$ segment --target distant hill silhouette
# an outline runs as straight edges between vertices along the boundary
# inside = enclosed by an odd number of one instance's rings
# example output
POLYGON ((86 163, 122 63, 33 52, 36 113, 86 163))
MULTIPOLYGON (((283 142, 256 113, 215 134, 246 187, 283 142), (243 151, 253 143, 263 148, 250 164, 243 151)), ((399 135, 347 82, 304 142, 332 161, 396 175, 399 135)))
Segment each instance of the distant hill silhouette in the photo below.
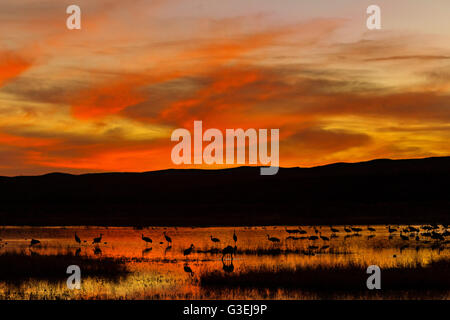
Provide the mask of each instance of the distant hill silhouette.
POLYGON ((258 167, 243 167, 219 170, 168 170, 140 173, 107 173, 76 175, 56 173, 39 176, 0 177, 0 223, 4 225, 14 224, 43 225, 184 225, 192 226, 211 225, 303 224, 400 223, 448 223, 450 219, 450 157, 401 160, 376 160, 359 163, 341 163, 311 168, 281 168, 276 176, 261 176, 258 167))

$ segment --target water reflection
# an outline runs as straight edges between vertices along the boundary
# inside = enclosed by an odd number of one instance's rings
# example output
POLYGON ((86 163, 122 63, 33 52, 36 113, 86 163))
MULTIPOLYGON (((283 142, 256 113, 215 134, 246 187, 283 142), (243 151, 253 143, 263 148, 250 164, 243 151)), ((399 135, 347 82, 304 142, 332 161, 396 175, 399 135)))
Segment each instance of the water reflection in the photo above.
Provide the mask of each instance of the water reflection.
MULTIPOLYGON (((450 258, 447 226, 389 225, 347 226, 275 226, 230 228, 222 227, 200 228, 161 228, 157 227, 139 228, 99 227, 4 227, 0 229, 0 254, 7 252, 24 252, 29 255, 61 254, 67 252, 80 256, 97 257, 115 257, 125 264, 131 273, 118 283, 100 282, 93 278, 83 279, 83 289, 76 292, 67 290, 63 283, 50 283, 46 281, 29 280, 21 289, 5 283, 0 283, 0 298, 26 299, 32 297, 42 298, 143 299, 263 299, 268 297, 257 290, 244 290, 236 289, 212 291, 203 289, 197 281, 203 274, 218 272, 238 274, 251 269, 266 268, 289 268, 356 265, 367 266, 373 264, 386 268, 417 263, 427 264, 441 258, 450 258), (31 245, 30 239, 39 240, 36 244, 31 245)), ((314 293, 280 288, 272 298, 283 299, 307 299, 316 297, 314 293)))

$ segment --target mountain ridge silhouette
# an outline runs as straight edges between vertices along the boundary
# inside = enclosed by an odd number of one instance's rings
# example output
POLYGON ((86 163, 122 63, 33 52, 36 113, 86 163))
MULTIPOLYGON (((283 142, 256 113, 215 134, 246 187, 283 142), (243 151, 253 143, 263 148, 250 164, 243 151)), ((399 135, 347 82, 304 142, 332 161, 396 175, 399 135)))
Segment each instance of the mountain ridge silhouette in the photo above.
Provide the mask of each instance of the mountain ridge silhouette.
POLYGON ((281 168, 275 176, 260 176, 259 167, 241 167, 222 169, 172 169, 142 172, 89 173, 76 175, 58 172, 37 176, 0 177, 0 225, 160 225, 199 226, 222 225, 307 224, 448 223, 450 219, 450 201, 448 195, 450 188, 450 157, 431 157, 433 158, 395 160, 379 159, 354 163, 337 163, 309 168, 297 167, 281 168))

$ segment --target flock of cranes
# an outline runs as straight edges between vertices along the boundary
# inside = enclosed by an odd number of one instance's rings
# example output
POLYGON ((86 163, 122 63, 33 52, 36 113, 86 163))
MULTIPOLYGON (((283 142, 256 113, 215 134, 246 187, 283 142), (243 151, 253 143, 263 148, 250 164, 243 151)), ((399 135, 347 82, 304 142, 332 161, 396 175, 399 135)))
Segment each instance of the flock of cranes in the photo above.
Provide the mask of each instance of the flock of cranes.
MULTIPOLYGON (((369 239, 374 237, 377 230, 371 226, 362 227, 345 225, 340 227, 332 226, 325 227, 323 226, 318 227, 312 226, 307 231, 305 227, 290 228, 284 227, 284 231, 287 235, 283 241, 293 240, 304 240, 313 241, 308 247, 309 251, 320 248, 313 242, 320 240, 326 243, 332 241, 332 239, 343 236, 344 240, 350 237, 355 237, 360 236, 365 231, 369 239)), ((450 232, 446 224, 439 225, 433 224, 416 227, 412 226, 405 227, 386 225, 386 232, 389 236, 388 239, 391 240, 395 237, 402 241, 407 243, 414 242, 429 243, 433 242, 435 246, 441 246, 450 242, 446 238, 450 236, 450 232)), ((216 248, 214 252, 222 252, 223 271, 230 272, 234 271, 233 258, 237 251, 237 243, 238 239, 235 229, 231 238, 234 242, 234 246, 228 245, 222 249, 216 248)), ((103 253, 98 245, 102 244, 103 235, 101 232, 98 237, 93 238, 91 245, 94 245, 93 253, 97 255, 103 253)), ((145 242, 146 248, 143 252, 150 252, 153 241, 150 237, 146 236, 142 232, 141 239, 145 242)), ((267 240, 275 246, 277 246, 283 242, 281 238, 266 233, 267 240)), ((166 252, 172 248, 172 238, 164 231, 162 235, 167 245, 166 252)), ((190 243, 190 246, 182 250, 183 254, 186 258, 194 252, 195 245, 190 243)), ((220 246, 221 241, 219 238, 211 234, 208 239, 216 246, 220 246)), ((75 232, 74 237, 75 242, 79 245, 88 244, 88 240, 82 240, 75 232)), ((183 267, 185 272, 192 276, 194 274, 186 259, 183 267)), ((41 241, 33 238, 28 246, 32 247, 41 245, 41 241)), ((331 247, 328 245, 322 245, 320 250, 331 247)), ((79 247, 76 252, 77 256, 81 251, 79 247)), ((409 246, 409 244, 405 244, 401 250, 409 246)), ((261 228, 266 231, 266 226, 261 228)), ((378 228, 378 232, 384 230, 378 228)), ((160 244, 165 243, 161 240, 160 244)))
MULTIPOLYGON (((430 242, 431 240, 440 241, 447 243, 450 241, 445 239, 450 236, 450 232, 446 224, 440 225, 433 224, 416 227, 412 226, 403 227, 387 225, 386 228, 389 235, 389 240, 393 239, 397 235, 402 241, 418 241, 422 240, 430 242)), ((331 241, 332 238, 338 238, 341 234, 345 234, 344 238, 355 236, 360 236, 362 231, 366 231, 370 233, 368 239, 375 236, 376 229, 368 225, 365 229, 361 227, 343 225, 340 229, 333 226, 329 226, 330 236, 324 236, 322 227, 311 227, 312 231, 308 232, 300 227, 293 229, 284 228, 284 231, 289 235, 284 239, 289 240, 309 240, 313 241, 321 239, 323 241, 331 241)), ((268 241, 274 244, 281 244, 281 239, 277 237, 266 234, 268 241)), ((153 239, 141 233, 141 239, 148 245, 153 243, 153 239)), ((172 239, 164 230, 163 236, 169 247, 172 247, 172 239)), ((97 237, 93 238, 92 245, 99 245, 102 241, 103 233, 97 237)), ((87 242, 86 240, 82 241, 80 237, 75 232, 74 236, 75 242, 80 245, 87 242)), ((39 239, 30 239, 30 247, 42 244, 39 239)), ((184 250, 184 255, 188 255, 192 253, 194 246, 192 243, 191 246, 184 250)), ((210 240, 215 244, 220 244, 220 239, 210 234, 210 240)), ((227 255, 236 248, 229 246, 222 249, 227 255)), ((236 245, 237 239, 236 232, 234 230, 232 238, 236 245)))

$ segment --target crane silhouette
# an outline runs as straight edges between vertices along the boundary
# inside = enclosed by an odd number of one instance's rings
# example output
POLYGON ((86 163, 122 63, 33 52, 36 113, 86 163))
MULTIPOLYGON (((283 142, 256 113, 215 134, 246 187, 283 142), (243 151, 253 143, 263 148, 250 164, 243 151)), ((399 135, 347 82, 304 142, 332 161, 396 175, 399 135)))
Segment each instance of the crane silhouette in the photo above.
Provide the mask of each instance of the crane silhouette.
POLYGON ((101 242, 103 234, 100 234, 100 236, 93 239, 92 245, 93 244, 99 244, 101 242))
POLYGON ((321 231, 319 234, 320 234, 320 238, 324 241, 329 241, 330 240, 329 237, 323 236, 322 235, 321 231))
POLYGON ((81 244, 81 240, 76 233, 75 233, 74 237, 76 242, 79 244, 81 244))
POLYGON ((212 242, 216 243, 220 242, 220 239, 217 238, 212 236, 212 234, 210 237, 212 242))
POLYGON ((168 243, 172 244, 172 240, 171 237, 168 236, 164 230, 163 234, 165 238, 168 243))
POLYGON ((276 237, 270 237, 267 233, 267 236, 268 240, 272 242, 273 243, 279 243, 280 241, 280 239, 276 237))
POLYGON ((233 239, 236 245, 237 240, 237 236, 234 229, 233 238, 233 239))
POLYGON ((330 226, 330 230, 334 233, 340 232, 339 231, 339 230, 335 228, 332 227, 334 226, 330 226))
POLYGON ((408 241, 409 239, 409 237, 403 235, 401 231, 400 233, 400 238, 403 240, 408 241))
POLYGON ((148 243, 152 243, 152 239, 148 237, 147 237, 142 234, 141 239, 142 237, 142 240, 146 242, 146 246, 148 243))
POLYGON ((392 233, 397 231, 397 229, 393 228, 390 226, 388 226, 388 229, 389 233, 392 233))
POLYGON ((195 245, 191 244, 190 247, 184 250, 184 256, 190 255, 192 253, 194 246, 195 245))
POLYGON ((234 255, 237 249, 237 246, 233 247, 229 245, 230 246, 225 247, 222 251, 222 262, 224 258, 224 257, 229 255, 231 258, 232 260, 233 256, 233 253, 234 255))
POLYGON ((190 274, 192 277, 194 274, 192 270, 187 263, 184 265, 184 270, 185 272, 190 274))
POLYGON ((40 241, 35 239, 31 239, 30 244, 30 246, 36 245, 42 243, 40 241))
POLYGON ((372 227, 368 226, 367 229, 372 232, 373 232, 377 231, 372 227))

